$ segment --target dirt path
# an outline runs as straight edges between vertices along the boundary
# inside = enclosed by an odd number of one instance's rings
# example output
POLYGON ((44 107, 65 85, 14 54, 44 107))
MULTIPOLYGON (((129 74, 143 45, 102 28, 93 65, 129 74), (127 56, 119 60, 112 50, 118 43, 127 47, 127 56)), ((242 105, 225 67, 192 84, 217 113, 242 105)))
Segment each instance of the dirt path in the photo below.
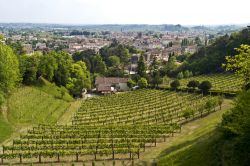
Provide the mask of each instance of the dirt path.
POLYGON ((71 102, 69 109, 59 118, 58 123, 58 124, 62 125, 67 124, 71 124, 71 121, 73 116, 77 111, 80 108, 81 104, 84 99, 78 99, 75 101, 71 102))

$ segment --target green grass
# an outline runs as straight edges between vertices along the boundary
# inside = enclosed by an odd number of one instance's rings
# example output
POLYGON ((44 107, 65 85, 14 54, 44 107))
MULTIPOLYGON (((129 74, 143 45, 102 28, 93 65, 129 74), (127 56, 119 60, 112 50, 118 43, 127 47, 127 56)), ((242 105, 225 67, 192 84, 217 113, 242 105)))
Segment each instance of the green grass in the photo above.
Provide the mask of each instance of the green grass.
POLYGON ((39 82, 37 86, 35 87, 38 89, 55 97, 56 98, 64 100, 69 102, 73 101, 73 99, 71 95, 69 94, 67 89, 63 87, 59 87, 52 83, 41 77, 40 79, 39 77, 39 82))
POLYGON ((215 130, 207 133, 205 133, 201 136, 188 140, 180 144, 171 147, 171 148, 167 149, 164 151, 162 153, 159 157, 159 159, 158 163, 163 166, 167 165, 171 166, 172 165, 191 166, 189 165, 195 166, 199 166, 220 165, 220 158, 215 154, 220 154, 220 151, 217 149, 219 141, 221 137, 221 133, 215 130))
POLYGON ((68 123, 70 114, 70 119, 73 114, 80 106, 81 101, 75 101, 64 88, 58 87, 54 84, 53 84, 40 77, 39 82, 36 86, 27 86, 21 87, 17 89, 9 96, 4 105, 4 107, 0 108, 0 143, 5 142, 9 142, 25 131, 33 126, 38 124, 43 123, 53 124, 60 121, 60 124, 68 123))
POLYGON ((157 157, 158 164, 161 166, 191 166, 189 165, 196 166, 210 166, 222 165, 222 161, 221 157, 223 152, 222 151, 223 142, 222 139, 222 134, 217 127, 221 121, 222 115, 225 111, 220 111, 222 112, 217 112, 203 119, 199 120, 187 125, 186 127, 198 126, 199 127, 192 131, 188 131, 188 134, 181 138, 175 140, 171 146, 163 150, 157 157))
POLYGON ((8 102, 8 120, 13 124, 17 125, 21 124, 25 124, 30 125, 30 124, 49 123, 56 123, 59 117, 67 110, 70 105, 70 103, 56 98, 52 95, 48 94, 43 91, 33 87, 24 87, 20 88, 9 97, 8 102))
POLYGON ((1 142, 8 138, 12 134, 13 130, 12 126, 7 122, 2 113, 1 111, 0 113, 0 142, 1 142))

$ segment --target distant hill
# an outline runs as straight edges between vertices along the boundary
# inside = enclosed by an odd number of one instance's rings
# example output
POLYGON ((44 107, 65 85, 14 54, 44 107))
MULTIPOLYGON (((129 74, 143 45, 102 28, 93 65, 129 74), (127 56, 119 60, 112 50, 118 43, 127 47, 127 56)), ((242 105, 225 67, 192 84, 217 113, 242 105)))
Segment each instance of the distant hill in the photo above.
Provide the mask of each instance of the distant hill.
POLYGON ((225 71, 222 68, 222 64, 225 63, 225 56, 232 56, 236 54, 235 48, 237 48, 242 44, 250 44, 250 32, 249 28, 246 28, 241 31, 236 33, 232 33, 231 35, 225 35, 217 39, 210 45, 206 47, 201 47, 198 51, 187 58, 187 59, 182 65, 179 69, 180 70, 189 70, 193 72, 193 73, 204 74, 220 72, 221 72, 225 71))
POLYGON ((172 24, 161 24, 157 25, 143 24, 109 24, 87 25, 81 24, 77 25, 63 24, 51 24, 23 23, 0 23, 0 30, 4 28, 10 29, 14 29, 18 30, 23 29, 54 30, 84 30, 93 32, 94 31, 99 31, 128 32, 150 31, 159 32, 166 32, 166 31, 170 32, 191 31, 199 31, 204 32, 204 31, 217 33, 216 32, 230 33, 241 29, 247 25, 218 25, 214 26, 204 25, 195 25, 189 26, 177 24, 176 25, 172 24))

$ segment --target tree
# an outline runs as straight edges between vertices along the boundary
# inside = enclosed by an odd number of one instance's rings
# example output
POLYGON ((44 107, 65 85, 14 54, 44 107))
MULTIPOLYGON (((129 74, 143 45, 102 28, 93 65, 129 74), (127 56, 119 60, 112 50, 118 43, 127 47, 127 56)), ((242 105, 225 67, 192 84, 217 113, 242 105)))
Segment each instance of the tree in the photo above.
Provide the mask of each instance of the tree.
MULTIPOLYGON (((223 130, 224 128, 225 135, 230 136, 240 136, 249 139, 250 133, 250 127, 249 129, 250 123, 250 91, 248 91, 240 94, 237 98, 234 103, 234 106, 230 111, 223 115, 222 126, 223 130)), ((249 147, 250 148, 249 140, 247 140, 249 147)))
POLYGON ((213 101, 211 99, 206 102, 204 108, 205 106, 205 108, 208 112, 209 113, 213 107, 213 101))
POLYGON ((192 77, 193 75, 192 71, 186 70, 185 70, 183 74, 183 77, 186 78, 192 77))
POLYGON ((92 65, 91 72, 94 73, 99 73, 103 75, 106 73, 107 67, 106 69, 106 65, 105 63, 100 55, 96 55, 92 57, 91 62, 91 67, 92 65))
POLYGON ((19 57, 20 68, 20 72, 23 79, 22 80, 24 84, 29 85, 36 83, 38 75, 39 74, 37 74, 40 61, 40 58, 38 58, 42 55, 37 52, 32 55, 23 55, 19 57))
POLYGON ((120 59, 123 64, 125 65, 130 61, 128 60, 132 57, 131 56, 128 49, 127 48, 123 48, 121 51, 120 55, 120 59))
MULTIPOLYGON (((249 156, 250 150, 250 144, 249 140, 250 136, 250 127, 249 129, 250 123, 250 91, 246 89, 248 91, 243 91, 237 98, 234 102, 234 107, 228 112, 223 115, 223 119, 221 125, 222 128, 226 137, 226 140, 229 136, 231 138, 227 140, 230 140, 233 144, 232 148, 238 159, 237 165, 246 165, 250 162, 250 158, 244 156, 249 156)), ((239 75, 244 77, 246 88, 249 84, 249 57, 249 53, 250 47, 246 45, 241 45, 241 47, 236 50, 240 53, 234 57, 227 57, 227 64, 223 66, 228 70, 233 70, 239 75)))
POLYGON ((200 38, 198 37, 196 37, 195 40, 195 44, 198 44, 196 45, 201 46, 202 44, 202 42, 200 38))
POLYGON ((164 76, 162 75, 174 76, 174 72, 177 68, 176 61, 176 57, 172 57, 174 56, 170 57, 166 65, 165 65, 161 68, 160 69, 161 75, 164 76))
POLYGON ((70 69, 70 77, 68 79, 68 83, 67 81, 66 87, 70 92, 72 95, 76 96, 80 96, 82 92, 83 88, 85 88, 90 89, 91 85, 90 75, 88 71, 87 70, 85 63, 81 61, 78 62, 73 64, 72 65, 70 69))
POLYGON ((18 58, 17 57, 14 53, 12 49, 8 46, 4 45, 1 43, 0 44, 0 90, 1 90, 5 93, 7 93, 14 89, 16 86, 21 80, 19 66, 18 58))
POLYGON ((138 86, 141 88, 146 88, 148 85, 147 79, 146 79, 142 77, 143 78, 140 78, 138 82, 138 86))
POLYGON ((212 84, 208 81, 204 81, 197 87, 201 90, 203 91, 201 92, 208 93, 208 91, 212 88, 212 84))
POLYGON ((180 84, 179 80, 175 80, 170 83, 171 88, 176 89, 180 86, 180 84))
POLYGON ((199 81, 193 80, 192 80, 188 82, 187 87, 189 88, 193 88, 194 89, 199 86, 199 81))
POLYGON ((144 57, 141 55, 137 64, 137 74, 141 77, 145 77, 146 75, 146 66, 144 61, 144 57))
POLYGON ((117 56, 110 56, 108 59, 108 64, 110 67, 115 66, 119 66, 120 64, 120 58, 117 56))
POLYGON ((155 58, 154 56, 153 61, 150 66, 149 69, 150 69, 150 73, 152 76, 153 72, 158 71, 158 64, 156 56, 155 58))
POLYGON ((184 72, 179 72, 177 75, 177 79, 183 79, 184 78, 183 73, 184 72))
POLYGON ((124 70, 121 68, 117 66, 113 66, 115 67, 109 67, 106 73, 105 72, 105 76, 112 77, 124 77, 124 70))
POLYGON ((68 53, 62 52, 60 52, 56 54, 55 57, 58 67, 56 71, 54 73, 54 79, 55 83, 59 86, 66 86, 68 78, 70 77, 70 69, 72 65, 73 61, 71 57, 68 53))
POLYGON ((248 29, 243 29, 241 32, 231 33, 231 35, 225 35, 218 38, 213 42, 206 47, 198 47, 199 49, 193 54, 188 57, 185 62, 179 67, 185 70, 193 71, 192 72, 201 74, 216 73, 225 71, 225 68, 221 66, 223 65, 221 64, 226 63, 226 61, 225 57, 229 55, 236 55, 237 53, 235 49, 236 48, 241 47, 239 46, 243 43, 250 43, 250 30, 248 29))
POLYGON ((58 68, 58 63, 57 65, 56 59, 55 57, 57 53, 55 52, 49 52, 51 53, 47 53, 42 56, 40 56, 40 61, 38 69, 38 76, 42 76, 47 79, 47 80, 51 82, 53 80, 55 72, 58 68))
POLYGON ((160 73, 157 69, 157 71, 154 71, 152 77, 152 83, 154 87, 158 87, 160 83, 161 84, 163 81, 164 80, 160 77, 160 73))
POLYGON ((141 38, 142 36, 142 32, 138 32, 137 34, 137 38, 141 38))
POLYGON ((227 56, 226 59, 227 63, 222 65, 229 71, 233 71, 240 76, 244 77, 245 85, 246 87, 249 83, 250 85, 250 45, 240 45, 240 47, 235 49, 238 53, 237 55, 233 56, 227 56))

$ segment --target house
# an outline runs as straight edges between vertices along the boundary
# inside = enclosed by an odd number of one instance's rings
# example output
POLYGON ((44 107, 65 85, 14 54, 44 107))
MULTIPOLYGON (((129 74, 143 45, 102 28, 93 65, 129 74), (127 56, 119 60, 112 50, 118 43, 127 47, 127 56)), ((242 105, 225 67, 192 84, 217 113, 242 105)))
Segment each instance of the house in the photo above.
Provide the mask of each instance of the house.
POLYGON ((47 48, 46 45, 46 43, 37 43, 36 46, 36 50, 43 50, 47 48))
POLYGON ((112 77, 97 77, 95 81, 96 91, 99 92, 104 93, 102 94, 110 93, 118 91, 125 91, 129 90, 129 87, 127 86, 128 78, 112 77))

